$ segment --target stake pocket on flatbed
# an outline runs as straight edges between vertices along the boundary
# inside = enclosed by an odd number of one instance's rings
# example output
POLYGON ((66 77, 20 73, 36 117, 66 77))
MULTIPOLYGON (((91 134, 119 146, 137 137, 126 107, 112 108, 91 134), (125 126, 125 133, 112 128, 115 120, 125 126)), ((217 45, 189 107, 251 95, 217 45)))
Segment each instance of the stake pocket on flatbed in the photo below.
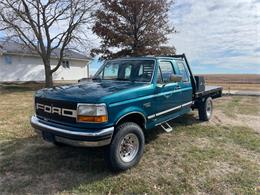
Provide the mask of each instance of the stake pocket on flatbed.
POLYGON ((173 128, 166 122, 189 112, 193 109, 198 109, 200 120, 206 121, 211 118, 213 109, 213 104, 212 100, 222 96, 222 87, 206 86, 203 76, 194 76, 184 54, 180 55, 153 57, 136 57, 115 59, 106 61, 103 65, 97 72, 92 80, 88 80, 82 79, 78 84, 62 86, 38 90, 35 95, 35 114, 31 119, 32 125, 44 140, 60 145, 64 144, 78 146, 85 146, 89 147, 106 146, 106 159, 111 169, 116 170, 125 170, 137 164, 143 154, 144 148, 144 131, 148 132, 157 125, 163 128, 166 132, 170 132, 173 128))

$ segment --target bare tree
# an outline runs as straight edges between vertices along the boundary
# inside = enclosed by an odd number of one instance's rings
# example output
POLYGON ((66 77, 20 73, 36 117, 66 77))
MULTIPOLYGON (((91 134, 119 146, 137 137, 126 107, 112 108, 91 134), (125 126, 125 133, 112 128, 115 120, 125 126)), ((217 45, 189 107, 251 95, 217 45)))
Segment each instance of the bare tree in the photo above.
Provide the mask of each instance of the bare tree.
POLYGON ((94 12, 97 5, 97 0, 0 0, 0 31, 4 31, 8 36, 8 38, 17 40, 21 42, 31 49, 37 52, 42 59, 45 70, 46 87, 52 87, 53 85, 52 74, 61 66, 66 49, 72 44, 85 42, 86 38, 86 32, 84 31, 92 21, 94 12), (54 51, 58 51, 58 62, 54 68, 51 67, 51 58, 54 51))
POLYGON ((171 0, 100 0, 102 6, 96 13, 96 21, 93 27, 93 32, 102 39, 101 48, 95 49, 92 50, 92 54, 102 53, 104 58, 125 56, 126 55, 134 56, 143 55, 166 55, 175 53, 175 48, 173 47, 162 46, 168 41, 167 35, 175 32, 174 28, 169 24, 168 13, 173 1, 171 0))

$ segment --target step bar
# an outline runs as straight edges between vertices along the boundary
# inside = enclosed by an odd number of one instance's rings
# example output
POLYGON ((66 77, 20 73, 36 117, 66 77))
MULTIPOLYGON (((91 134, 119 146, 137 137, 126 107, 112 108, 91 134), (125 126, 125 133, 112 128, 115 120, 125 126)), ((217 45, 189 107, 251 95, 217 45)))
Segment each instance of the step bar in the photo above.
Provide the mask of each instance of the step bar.
POLYGON ((161 123, 160 125, 163 130, 169 133, 170 132, 174 129, 173 128, 168 122, 163 122, 165 123, 161 123))

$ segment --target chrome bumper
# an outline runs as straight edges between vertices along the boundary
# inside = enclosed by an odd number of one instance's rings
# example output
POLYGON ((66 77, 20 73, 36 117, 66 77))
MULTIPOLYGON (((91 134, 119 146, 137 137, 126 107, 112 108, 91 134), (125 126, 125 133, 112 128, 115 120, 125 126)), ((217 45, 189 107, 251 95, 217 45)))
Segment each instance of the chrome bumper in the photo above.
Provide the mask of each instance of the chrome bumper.
POLYGON ((53 135, 55 141, 74 146, 78 146, 97 147, 107 145, 111 143, 112 136, 114 131, 114 127, 111 127, 99 130, 93 130, 91 131, 89 130, 85 132, 79 131, 74 131, 64 128, 56 127, 40 122, 42 121, 35 116, 31 116, 31 124, 32 126, 38 134, 42 134, 42 136, 44 132, 47 132, 53 135))

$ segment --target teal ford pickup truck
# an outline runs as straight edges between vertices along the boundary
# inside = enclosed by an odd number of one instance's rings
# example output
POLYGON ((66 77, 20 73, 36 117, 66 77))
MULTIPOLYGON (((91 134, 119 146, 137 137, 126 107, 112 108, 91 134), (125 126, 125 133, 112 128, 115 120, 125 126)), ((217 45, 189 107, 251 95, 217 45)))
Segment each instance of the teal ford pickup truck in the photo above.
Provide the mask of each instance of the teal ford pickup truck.
POLYGON ((105 146, 108 165, 113 170, 125 170, 137 164, 143 155, 145 139, 144 135, 144 131, 149 132, 153 128, 157 126, 169 133, 173 128, 166 122, 189 112, 193 109, 198 109, 199 118, 204 121, 211 119, 213 107, 211 100, 222 96, 222 87, 205 86, 204 78, 200 76, 194 76, 184 54, 178 55, 163 57, 135 57, 110 60, 106 61, 103 66, 99 69, 92 80, 85 81, 81 81, 77 84, 61 86, 38 90, 35 95, 35 115, 31 117, 31 124, 44 140, 54 143, 56 145, 66 144, 67 145, 92 147, 105 146))

